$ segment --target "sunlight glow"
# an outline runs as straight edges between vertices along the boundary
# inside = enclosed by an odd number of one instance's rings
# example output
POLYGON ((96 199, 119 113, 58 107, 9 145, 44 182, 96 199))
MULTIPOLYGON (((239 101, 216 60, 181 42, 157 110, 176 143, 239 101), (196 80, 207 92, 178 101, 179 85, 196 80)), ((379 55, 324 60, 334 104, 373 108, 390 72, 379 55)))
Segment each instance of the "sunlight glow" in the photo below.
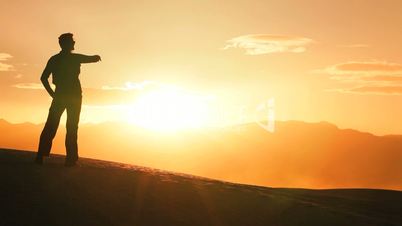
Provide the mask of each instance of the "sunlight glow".
POLYGON ((144 91, 133 104, 128 112, 127 119, 129 122, 145 128, 159 131, 168 132, 184 129, 199 128, 206 125, 208 118, 208 97, 192 94, 185 91, 174 86, 168 86, 161 86, 154 90, 144 91))

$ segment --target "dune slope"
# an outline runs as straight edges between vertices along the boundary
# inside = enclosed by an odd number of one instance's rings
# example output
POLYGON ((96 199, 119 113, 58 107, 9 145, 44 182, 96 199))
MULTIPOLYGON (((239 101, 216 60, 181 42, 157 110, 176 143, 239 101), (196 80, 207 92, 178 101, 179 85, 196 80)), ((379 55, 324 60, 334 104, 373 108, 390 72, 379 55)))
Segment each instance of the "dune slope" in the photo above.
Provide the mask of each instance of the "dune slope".
POLYGON ((81 158, 79 167, 67 168, 63 166, 64 156, 54 155, 47 159, 42 167, 32 163, 34 152, 0 149, 0 175, 1 179, 0 190, 0 225, 174 225, 298 225, 402 225, 402 192, 387 190, 357 189, 341 189, 319 190, 272 188, 232 183, 131 165, 81 158))

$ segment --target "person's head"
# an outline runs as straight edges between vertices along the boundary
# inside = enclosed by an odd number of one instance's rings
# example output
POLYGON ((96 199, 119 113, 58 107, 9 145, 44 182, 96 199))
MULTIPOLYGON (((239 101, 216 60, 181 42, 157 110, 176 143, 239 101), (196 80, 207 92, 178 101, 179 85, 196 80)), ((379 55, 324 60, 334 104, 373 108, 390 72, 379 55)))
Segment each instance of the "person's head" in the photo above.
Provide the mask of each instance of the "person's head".
POLYGON ((74 50, 74 46, 75 42, 73 38, 73 34, 71 33, 65 33, 61 35, 60 35, 58 39, 59 39, 59 44, 62 50, 65 51, 70 51, 74 50))

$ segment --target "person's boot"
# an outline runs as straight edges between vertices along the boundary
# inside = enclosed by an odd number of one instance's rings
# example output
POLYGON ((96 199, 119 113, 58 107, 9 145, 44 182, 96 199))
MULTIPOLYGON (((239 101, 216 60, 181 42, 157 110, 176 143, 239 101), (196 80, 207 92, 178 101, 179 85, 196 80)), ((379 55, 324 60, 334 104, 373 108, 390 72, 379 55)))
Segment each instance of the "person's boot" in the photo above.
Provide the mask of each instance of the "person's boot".
POLYGON ((74 160, 70 159, 66 159, 65 162, 64 166, 67 167, 72 167, 77 165, 77 161, 75 158, 74 160))
POLYGON ((43 165, 43 156, 41 154, 37 154, 34 162, 39 165, 43 165))

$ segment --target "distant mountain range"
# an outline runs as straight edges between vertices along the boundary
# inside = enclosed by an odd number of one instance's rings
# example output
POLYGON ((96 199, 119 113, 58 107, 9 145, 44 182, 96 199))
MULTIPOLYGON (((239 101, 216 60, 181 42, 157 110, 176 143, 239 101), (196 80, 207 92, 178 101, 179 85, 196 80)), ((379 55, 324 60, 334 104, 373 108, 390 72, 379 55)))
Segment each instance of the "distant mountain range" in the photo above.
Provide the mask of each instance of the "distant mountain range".
MULTIPOLYGON (((79 135, 80 156, 122 162, 187 173, 236 182, 276 187, 333 188, 377 188, 402 190, 402 136, 397 135, 383 136, 378 136, 350 129, 340 129, 334 125, 326 122, 314 123, 308 123, 297 121, 276 122, 275 132, 271 133, 252 123, 218 129, 211 129, 184 131, 171 134, 160 134, 129 125, 117 123, 85 124, 80 126, 79 135)), ((28 123, 18 124, 12 124, 0 119, 0 147, 17 149, 36 150, 40 133, 43 126, 28 123)), ((53 153, 64 153, 64 142, 65 128, 61 126, 55 139, 53 153)))

